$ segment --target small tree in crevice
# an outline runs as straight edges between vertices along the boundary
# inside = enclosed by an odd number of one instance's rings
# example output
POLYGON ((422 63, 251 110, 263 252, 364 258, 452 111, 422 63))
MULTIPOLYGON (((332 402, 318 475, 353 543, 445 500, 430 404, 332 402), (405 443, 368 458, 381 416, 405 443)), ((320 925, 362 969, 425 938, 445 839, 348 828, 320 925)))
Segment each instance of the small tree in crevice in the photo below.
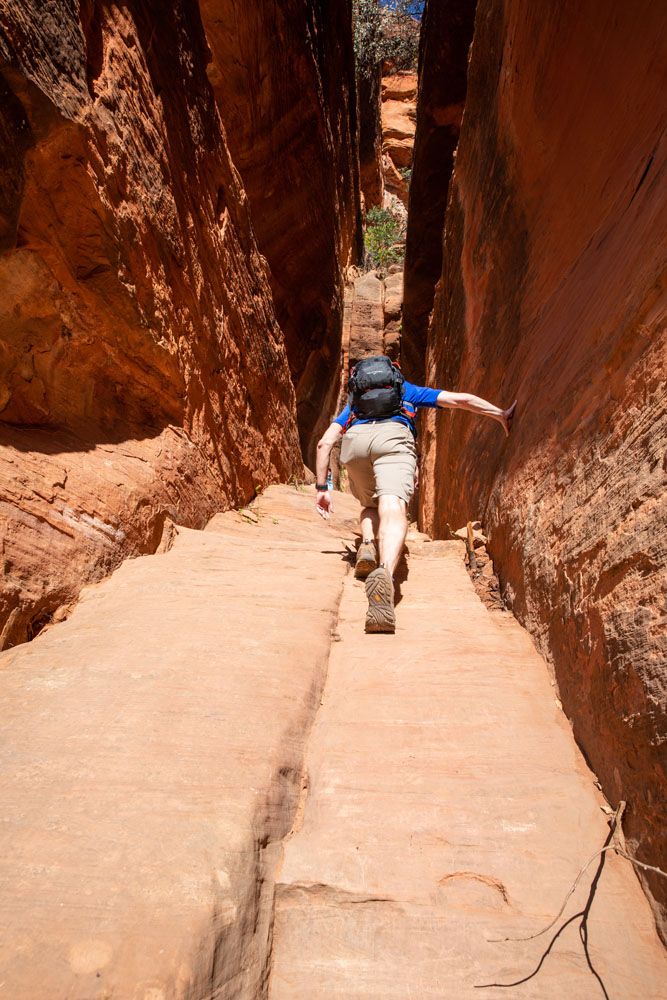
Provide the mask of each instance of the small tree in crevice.
POLYGON ((357 72, 360 76, 371 77, 381 62, 387 60, 392 62, 396 70, 416 70, 418 59, 420 21, 424 3, 416 0, 385 0, 381 3, 376 0, 353 0, 354 47, 357 72))
POLYGON ((389 209, 374 207, 369 210, 367 217, 367 226, 365 234, 365 261, 367 270, 375 268, 384 270, 392 264, 399 264, 403 262, 405 249, 405 227, 403 221, 389 209))

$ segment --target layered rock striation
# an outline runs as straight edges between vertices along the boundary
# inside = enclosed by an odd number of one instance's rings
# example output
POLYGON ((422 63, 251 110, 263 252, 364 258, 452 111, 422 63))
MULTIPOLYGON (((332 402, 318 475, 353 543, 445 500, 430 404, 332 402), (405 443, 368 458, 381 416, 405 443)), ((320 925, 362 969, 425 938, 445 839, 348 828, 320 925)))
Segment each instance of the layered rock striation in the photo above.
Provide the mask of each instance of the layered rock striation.
POLYGON ((85 582, 100 578, 127 556, 155 550, 168 519, 199 527, 217 510, 243 502, 268 482, 302 474, 295 406, 306 434, 332 395, 331 368, 338 363, 343 266, 352 253, 357 223, 350 27, 343 4, 326 16, 310 1, 283 12, 281 45, 276 47, 274 21, 230 4, 177 2, 159 13, 139 0, 121 5, 6 2, 0 16, 0 438, 0 523, 3 578, 0 600, 2 645, 29 639, 85 582), (236 66, 230 77, 243 92, 243 135, 225 81, 217 17, 225 27, 229 49, 247 56, 248 72, 236 66), (270 172, 252 171, 242 153, 253 148, 270 172), (254 62, 248 38, 269 62, 254 62))
POLYGON ((382 155, 384 185, 387 192, 395 197, 407 208, 408 201, 409 179, 412 163, 416 113, 417 75, 407 70, 395 72, 390 63, 389 72, 382 76, 381 99, 382 155))
POLYGON ((409 194, 406 245, 406 271, 403 334, 403 364, 407 375, 419 384, 424 380, 427 332, 435 287, 442 269, 442 237, 449 181, 452 172, 466 93, 468 54, 474 27, 476 0, 427 0, 422 21, 416 127, 409 194))
MULTIPOLYGON (((422 501, 423 526, 442 537, 446 527, 479 515, 490 535, 490 548, 508 602, 552 662, 562 700, 578 740, 613 805, 625 798, 628 846, 642 861, 667 869, 665 743, 667 633, 664 601, 667 567, 665 486, 667 426, 664 245, 667 219, 664 73, 667 24, 662 8, 644 1, 638 5, 553 2, 533 9, 512 0, 482 0, 478 5, 465 111, 447 211, 442 268, 433 310, 426 371, 430 383, 477 393, 506 405, 518 396, 518 419, 507 443, 497 425, 464 415, 442 415, 426 437, 422 501)), ((665 928, 665 881, 648 873, 642 876, 665 928)), ((436 171, 437 163, 422 160, 420 171, 436 171)))
POLYGON ((382 206, 384 191, 381 115, 380 111, 381 93, 381 67, 379 64, 373 72, 357 73, 357 85, 359 109, 359 142, 360 184, 366 211, 375 206, 382 206))
POLYGON ((284 0, 276 5, 247 4, 241 17, 235 0, 201 0, 202 15, 212 58, 207 70, 226 126, 230 150, 247 192, 259 246, 268 261, 277 315, 282 328, 295 389, 301 442, 308 465, 312 463, 316 441, 329 419, 338 388, 345 270, 358 257, 361 247, 361 221, 351 0, 325 6, 312 0, 284 0))
POLYGON ((352 364, 364 357, 374 354, 385 354, 395 361, 400 361, 400 328, 403 274, 397 266, 388 273, 372 271, 359 275, 349 285, 346 305, 344 329, 344 359, 352 364))

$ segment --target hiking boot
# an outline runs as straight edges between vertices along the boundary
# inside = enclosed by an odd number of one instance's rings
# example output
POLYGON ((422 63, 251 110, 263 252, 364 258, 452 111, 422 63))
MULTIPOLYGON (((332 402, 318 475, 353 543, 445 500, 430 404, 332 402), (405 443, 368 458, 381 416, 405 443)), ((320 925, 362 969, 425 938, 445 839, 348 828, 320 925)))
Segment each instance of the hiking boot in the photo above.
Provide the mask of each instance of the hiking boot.
POLYGON ((362 541, 358 549, 355 567, 355 578, 365 580, 371 572, 377 568, 377 556, 375 543, 372 541, 368 542, 362 541))
POLYGON ((370 573, 366 580, 366 592, 368 603, 365 626, 366 633, 386 633, 393 634, 395 630, 394 589, 392 577, 386 569, 381 566, 370 573))

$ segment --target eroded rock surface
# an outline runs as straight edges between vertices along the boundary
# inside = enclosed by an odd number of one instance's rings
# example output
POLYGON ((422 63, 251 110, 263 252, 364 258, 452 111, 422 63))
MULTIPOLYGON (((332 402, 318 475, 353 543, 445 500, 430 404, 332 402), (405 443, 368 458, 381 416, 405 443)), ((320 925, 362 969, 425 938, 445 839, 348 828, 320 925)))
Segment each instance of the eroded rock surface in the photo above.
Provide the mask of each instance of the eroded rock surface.
POLYGON ((11 1000, 91 1000, 173 998, 255 1000, 264 995, 270 952, 274 876, 282 838, 289 833, 304 795, 303 750, 323 689, 344 564, 337 550, 355 504, 350 498, 336 497, 336 518, 327 526, 313 512, 313 494, 275 486, 247 512, 218 514, 203 533, 181 528, 169 553, 128 561, 105 582, 86 590, 70 619, 0 658, 0 693, 3 709, 0 778, 3 818, 0 858, 0 981, 11 1000))
POLYGON ((366 211, 374 206, 382 206, 384 189, 381 117, 380 113, 381 69, 379 65, 374 73, 358 74, 357 79, 359 110, 359 138, 360 184, 366 211))
MULTIPOLYGON (((479 601, 464 568, 460 542, 430 542, 409 538, 409 571, 397 609, 396 636, 363 636, 364 593, 362 585, 347 577, 322 703, 307 748, 308 795, 285 850, 277 881, 269 1000, 474 1000, 478 997, 588 1000, 602 994, 596 973, 610 997, 661 1000, 667 959, 654 928, 650 908, 628 863, 608 853, 587 920, 589 967, 574 919, 559 937, 539 973, 516 988, 477 989, 485 983, 515 983, 533 972, 552 935, 518 943, 493 939, 534 934, 553 919, 579 869, 609 835, 600 797, 556 701, 546 667, 526 633, 508 614, 490 614, 479 601)), ((576 915, 587 901, 594 867, 570 902, 564 921, 576 915)))
POLYGON ((345 267, 357 259, 361 241, 356 108, 350 0, 325 5, 313 0, 285 0, 277 4, 247 4, 240 15, 237 0, 201 0, 202 16, 212 57, 208 70, 227 131, 230 150, 247 192, 259 246, 269 265, 278 319, 284 332, 290 367, 296 390, 299 428, 306 464, 312 464, 316 440, 325 427, 337 396, 345 267))
POLYGON ((407 71, 392 72, 382 77, 381 103, 382 143, 384 183, 387 191, 396 197, 407 207, 408 201, 408 178, 401 170, 409 172, 412 164, 412 155, 415 133, 417 82, 417 74, 407 71))
POLYGON ((7 0, 0 15, 0 283, 0 470, 2 581, 0 625, 5 646, 29 637, 87 581, 99 579, 123 558, 155 547, 165 518, 200 527, 214 511, 247 500, 257 487, 301 473, 295 402, 307 441, 317 415, 326 420, 337 391, 343 264, 353 252, 357 197, 354 105, 350 98, 351 46, 348 4, 335 4, 327 15, 311 2, 282 12, 280 45, 267 11, 220 2, 170 4, 160 13, 138 0, 121 5, 7 0))
MULTIPOLYGON (((427 376, 432 383, 477 393, 507 405, 518 396, 518 418, 508 443, 497 426, 460 414, 439 416, 437 432, 426 436, 422 502, 423 525, 442 536, 446 522, 457 525, 479 515, 489 533, 491 554, 511 607, 553 663, 562 700, 577 738, 613 804, 627 799, 627 842, 643 861, 667 869, 665 772, 667 521, 664 462, 667 428, 664 248, 667 222, 664 67, 667 24, 662 8, 650 3, 597 5, 589 0, 538 6, 483 0, 478 5, 466 105, 447 212, 443 266, 429 338, 427 376)), ((665 879, 643 875, 665 930, 665 879)))
POLYGON ((427 332, 435 288, 442 269, 443 228, 448 189, 466 95, 468 53, 473 34, 476 0, 430 0, 426 4, 422 21, 419 86, 417 102, 417 119, 409 194, 409 208, 406 247, 405 311, 403 325, 403 365, 407 376, 418 384, 424 381, 427 332))
POLYGON ((344 326, 343 353, 344 371, 346 375, 350 363, 372 354, 385 354, 394 360, 400 361, 403 273, 398 265, 393 265, 389 272, 371 271, 356 276, 348 283, 347 290, 344 326))
MULTIPOLYGON (((531 934, 551 919, 580 866, 606 839, 604 804, 556 702, 545 664, 511 615, 490 615, 477 599, 463 565, 460 542, 443 543, 412 536, 395 637, 363 634, 365 594, 341 558, 356 525, 357 502, 336 493, 333 520, 326 524, 315 515, 313 493, 285 486, 269 488, 250 508, 215 516, 204 532, 180 527, 169 552, 125 562, 108 580, 87 589, 69 619, 0 657, 0 796, 4 805, 0 844, 0 983, 10 1000, 211 1000, 325 1000, 479 997, 475 984, 513 981, 533 970, 544 942, 492 943, 489 938, 531 934)), ((608 854, 586 923, 590 961, 611 996, 661 1000, 667 965, 646 900, 627 862, 608 854)), ((574 924, 561 935, 539 976, 521 988, 526 997, 589 1000, 598 988, 574 924)), ((567 916, 586 900, 591 880, 584 880, 567 916)))

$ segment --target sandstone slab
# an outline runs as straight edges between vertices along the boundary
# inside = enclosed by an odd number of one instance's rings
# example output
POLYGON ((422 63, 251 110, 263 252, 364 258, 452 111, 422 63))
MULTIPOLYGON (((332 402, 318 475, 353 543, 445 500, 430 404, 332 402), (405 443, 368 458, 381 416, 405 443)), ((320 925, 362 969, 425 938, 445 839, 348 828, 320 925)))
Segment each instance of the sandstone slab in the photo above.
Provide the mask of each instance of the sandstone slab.
POLYGON ((387 74, 382 77, 381 88, 381 93, 383 102, 389 101, 402 102, 406 102, 414 106, 417 96, 417 89, 418 79, 416 74, 408 71, 404 71, 397 73, 393 73, 387 74))
POLYGON ((383 174, 385 191, 384 198, 383 207, 393 207, 390 199, 392 195, 396 203, 404 208, 407 218, 408 189, 408 185, 406 180, 399 171, 388 152, 383 151, 383 174))
POLYGON ((358 277, 354 282, 351 309, 351 322, 349 338, 349 356, 351 360, 357 360, 367 355, 382 353, 384 322, 384 281, 371 271, 358 277))
MULTIPOLYGON (((546 666, 526 634, 508 614, 490 614, 479 601, 465 570, 459 543, 408 542, 411 554, 394 637, 363 635, 364 588, 347 578, 327 682, 305 759, 309 795, 285 851, 277 881, 270 1000, 406 1000, 522 997, 543 1000, 565 996, 580 1000, 601 996, 600 980, 610 997, 661 1000, 667 978, 667 958, 655 932, 650 909, 630 864, 608 854, 587 919, 589 965, 574 920, 558 939, 538 975, 510 989, 476 989, 483 983, 512 983, 531 974, 551 935, 528 942, 495 944, 490 939, 534 933, 551 920, 583 863, 604 843, 608 833, 600 797, 555 697, 546 666)), ((568 906, 566 920, 579 912, 586 901, 594 870, 568 906)))
POLYGON ((403 272, 399 271, 392 274, 388 274, 384 280, 384 318, 385 322, 400 320, 402 311, 403 297, 403 272))
POLYGON ((3 822, 0 856, 0 984, 11 1000, 90 1000, 218 997, 257 1000, 267 976, 277 844, 291 827, 301 797, 303 747, 322 691, 342 577, 340 533, 350 529, 343 521, 357 506, 348 498, 337 497, 338 514, 328 526, 313 514, 313 493, 280 486, 267 491, 249 515, 242 511, 218 515, 203 532, 181 529, 168 553, 125 562, 106 582, 87 589, 70 619, 0 658, 0 694, 3 717, 0 778, 3 822))

